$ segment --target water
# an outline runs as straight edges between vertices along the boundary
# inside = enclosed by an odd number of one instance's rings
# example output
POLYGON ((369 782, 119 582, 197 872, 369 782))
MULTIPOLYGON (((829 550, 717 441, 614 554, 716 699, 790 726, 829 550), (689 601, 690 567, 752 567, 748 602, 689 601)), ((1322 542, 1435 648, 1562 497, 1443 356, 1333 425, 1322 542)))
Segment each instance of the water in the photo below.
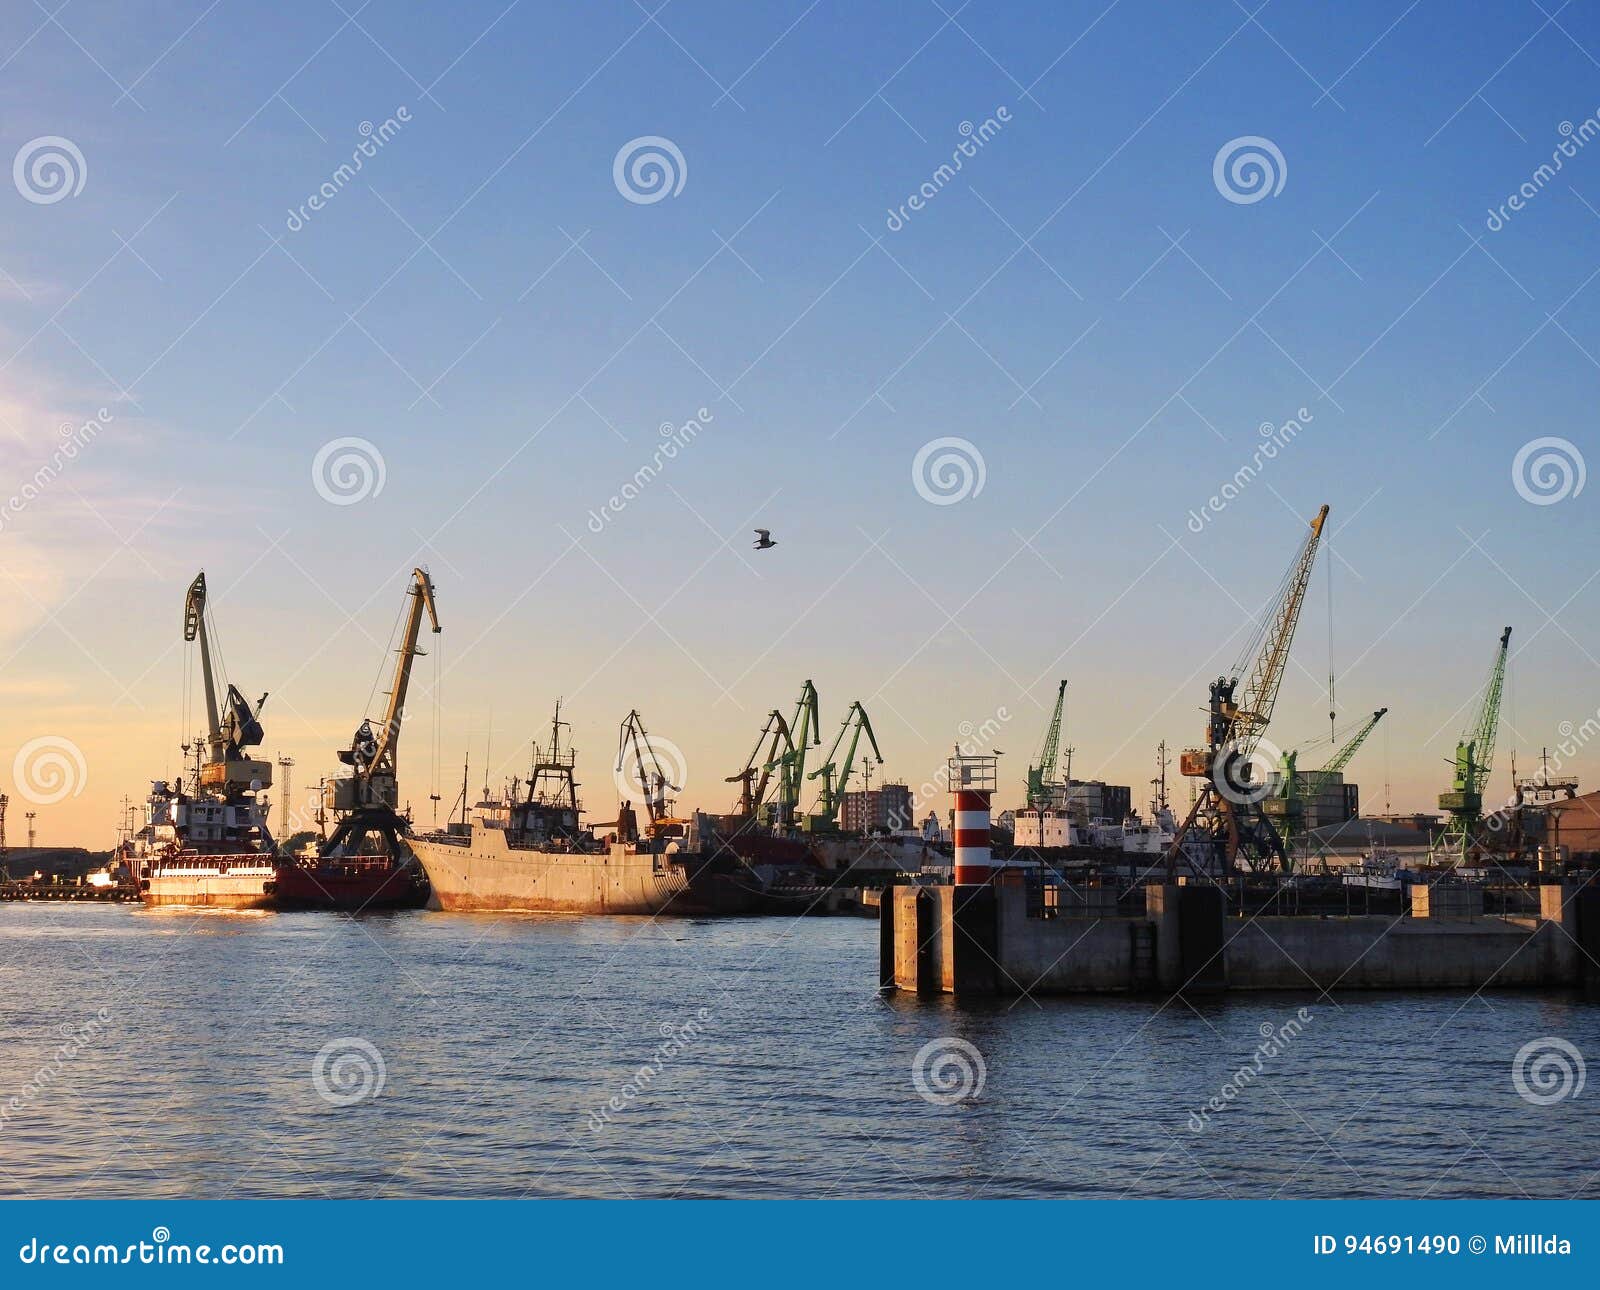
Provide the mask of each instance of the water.
MULTIPOLYGON (((1600 1053, 1600 1007, 1561 997, 1448 994, 1241 996, 1192 1006, 1136 1000, 1025 1000, 973 1006, 876 994, 876 923, 860 919, 665 921, 409 914, 361 918, 6 904, 0 919, 0 1196, 1380 1196, 1600 1196, 1600 1088, 1549 1106, 1530 1105, 1512 1090, 1511 1059, 1528 1040, 1561 1035, 1592 1057, 1600 1053), (953 1037, 975 1044, 986 1068, 980 1094, 947 1106, 917 1092, 911 1066, 924 1044, 953 1037), (376 1096, 341 1108, 320 1095, 311 1072, 324 1044, 363 1038, 381 1054, 385 1081, 376 1096), (1190 1120, 1259 1049, 1262 1024, 1279 1028, 1305 1007, 1311 1020, 1197 1133, 1190 1120), (62 1026, 82 1038, 64 1060, 62 1026)), ((329 1092, 360 1092, 362 1053, 335 1067, 329 1092)))

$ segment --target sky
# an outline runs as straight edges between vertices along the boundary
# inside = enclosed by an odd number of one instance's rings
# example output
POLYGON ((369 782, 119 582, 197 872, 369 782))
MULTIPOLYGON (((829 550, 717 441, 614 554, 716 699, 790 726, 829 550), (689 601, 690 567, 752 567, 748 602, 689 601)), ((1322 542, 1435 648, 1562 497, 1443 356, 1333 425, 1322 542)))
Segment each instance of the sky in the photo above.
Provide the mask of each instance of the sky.
POLYGON ((1398 3, 766 3, 242 3, 9 5, 0 29, 0 303, 0 780, 15 846, 33 809, 41 842, 109 846, 122 802, 178 769, 185 724, 184 590, 203 567, 231 680, 265 705, 266 754, 293 756, 298 786, 329 772, 362 716, 377 711, 411 567, 431 570, 444 631, 419 663, 400 752, 402 793, 425 823, 471 749, 474 783, 520 773, 561 696, 591 815, 610 818, 618 724, 635 707, 672 754, 684 804, 723 810, 765 717, 814 679, 828 738, 859 698, 875 723, 887 777, 923 784, 964 736, 998 752, 1012 805, 1063 677, 1074 776, 1131 784, 1145 801, 1158 746, 1198 743, 1208 680, 1232 667, 1321 503, 1332 513, 1268 740, 1314 764, 1327 754, 1330 670, 1339 726, 1383 705, 1391 711, 1350 769, 1367 810, 1431 810, 1505 624, 1515 627, 1494 795, 1546 745, 1588 786, 1600 786, 1600 751, 1581 732, 1600 707, 1599 485, 1581 487, 1592 454, 1600 289, 1600 15, 1582 5, 1398 3))

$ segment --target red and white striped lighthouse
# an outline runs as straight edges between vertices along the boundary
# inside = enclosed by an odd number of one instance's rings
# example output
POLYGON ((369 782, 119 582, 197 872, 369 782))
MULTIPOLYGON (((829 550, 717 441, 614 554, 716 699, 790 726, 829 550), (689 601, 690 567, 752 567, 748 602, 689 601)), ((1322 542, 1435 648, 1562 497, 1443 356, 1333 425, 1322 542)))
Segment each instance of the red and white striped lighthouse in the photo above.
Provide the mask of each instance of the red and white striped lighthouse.
POLYGON ((953 803, 954 881, 957 885, 988 883, 997 869, 992 857, 990 843, 991 801, 996 785, 996 756, 963 755, 958 749, 948 764, 953 803))

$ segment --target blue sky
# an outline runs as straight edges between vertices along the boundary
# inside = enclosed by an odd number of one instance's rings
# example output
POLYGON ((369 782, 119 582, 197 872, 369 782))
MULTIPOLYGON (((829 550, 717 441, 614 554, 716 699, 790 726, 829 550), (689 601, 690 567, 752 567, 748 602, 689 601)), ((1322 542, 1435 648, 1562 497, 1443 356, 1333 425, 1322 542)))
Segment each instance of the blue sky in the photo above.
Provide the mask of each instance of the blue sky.
MULTIPOLYGON (((688 801, 719 808, 765 714, 814 678, 830 733, 854 697, 867 702, 893 776, 923 781, 962 728, 1008 712, 998 744, 1018 786, 1059 677, 1069 677, 1074 771, 1145 787, 1158 741, 1195 742, 1207 679, 1228 666, 1319 503, 1333 505, 1330 534, 1270 738, 1290 747, 1324 731, 1330 635, 1340 711, 1392 710, 1352 773, 1376 809, 1387 769, 1395 809, 1430 807, 1501 626, 1517 627, 1502 747, 1530 755, 1599 707, 1594 489, 1536 506, 1513 486, 1517 450, 1548 435, 1592 456, 1600 227, 1600 145, 1581 147, 1495 232, 1485 222, 1600 105, 1600 19, 1583 6, 1398 4, 808 4, 284 4, 73 4, 58 12, 17 4, 0 21, 4 154, 59 136, 83 157, 82 191, 53 202, 0 192, 0 455, 12 494, 52 455, 61 424, 111 412, 94 443, 0 528, 9 621, 0 628, 0 773, 32 739, 65 737, 84 753, 82 793, 40 810, 58 840, 102 840, 121 796, 173 767, 183 672, 178 611, 195 567, 208 569, 232 678, 252 694, 269 689, 268 745, 320 774, 363 712, 412 563, 431 566, 445 628, 438 739, 449 784, 468 739, 513 774, 557 695, 567 695, 593 813, 610 810, 615 726, 632 706, 685 754, 688 801), (383 490, 352 505, 329 505, 312 484, 317 451, 342 436, 367 439, 383 460, 383 490), (984 463, 981 493, 931 506, 912 484, 918 448, 945 436, 967 440, 984 463), (618 150, 644 135, 670 139, 684 160, 681 191, 654 202, 627 201, 612 178, 618 150), (1212 177, 1219 149, 1254 135, 1282 156, 1282 190, 1254 202, 1227 201, 1212 177), (1186 523, 1257 450, 1259 433, 1305 408, 1305 429, 1197 534, 1186 523), (586 522, 701 407, 707 427, 596 535, 586 522), (290 217, 389 119, 392 136, 296 230, 290 217), (1001 123, 947 183, 933 179, 972 127, 1001 123), (928 181, 936 194, 892 232, 885 219, 928 181), (758 522, 781 543, 758 556, 744 545, 758 522)), ((430 663, 401 761, 406 793, 425 811, 435 733, 430 663)), ((1582 748, 1566 765, 1594 784, 1598 755, 1582 748)))

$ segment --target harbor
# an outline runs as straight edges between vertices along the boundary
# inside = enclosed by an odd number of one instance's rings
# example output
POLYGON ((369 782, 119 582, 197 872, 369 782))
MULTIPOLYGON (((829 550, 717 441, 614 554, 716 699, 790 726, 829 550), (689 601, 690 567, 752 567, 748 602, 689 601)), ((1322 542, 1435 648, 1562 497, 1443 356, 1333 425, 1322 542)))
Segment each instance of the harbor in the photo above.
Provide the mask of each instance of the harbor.
POLYGON ((557 699, 545 738, 530 743, 528 771, 496 789, 486 776, 473 804, 468 763, 451 820, 419 828, 402 792, 400 750, 415 662, 443 631, 432 575, 418 566, 406 586, 382 712, 364 716, 338 758, 345 770, 317 784, 317 833, 293 852, 271 834, 273 762, 259 756, 267 695, 253 703, 222 674, 203 571, 184 597, 183 639, 197 657, 206 730, 184 745, 186 779, 153 782, 141 827, 130 825, 103 867, 73 883, 5 883, 4 899, 137 901, 152 907, 374 913, 386 910, 698 918, 866 913, 879 921, 878 988, 911 996, 1190 995, 1224 991, 1522 989, 1600 999, 1600 851, 1575 857, 1558 841, 1565 808, 1578 801, 1576 777, 1513 777, 1512 808, 1486 814, 1512 628, 1503 629, 1422 856, 1408 866, 1372 851, 1355 867, 1335 868, 1317 843, 1317 825, 1352 822, 1359 790, 1343 776, 1389 708, 1330 732, 1334 751, 1318 771, 1300 771, 1297 750, 1261 756, 1330 510, 1326 504, 1312 518, 1255 638, 1231 671, 1210 684, 1206 741, 1178 757, 1192 802, 1181 822, 1169 804, 1167 744, 1160 745, 1147 816, 1134 812, 1128 788, 1080 781, 1059 769, 1068 681, 1060 681, 1041 745, 1023 777, 1023 804, 994 820, 995 798, 1006 791, 998 752, 954 749, 937 777, 946 816, 923 793, 919 828, 908 788, 871 779, 884 754, 864 704, 853 700, 825 753, 819 689, 807 678, 791 714, 772 708, 743 767, 725 778, 737 791, 729 812, 680 807, 669 761, 636 708, 621 723, 615 765, 619 786, 638 790, 603 821, 585 819, 569 725, 557 699))
POLYGON ((247 5, 36 0, 0 29, 9 182, 0 188, 0 1199, 0 1253, 28 1281, 269 1265, 301 1282, 513 1280, 568 1252, 583 1272, 639 1280, 704 1231, 708 1290, 770 1264, 786 1217, 851 1233, 779 1264, 778 1280, 1127 1276, 1190 1281, 1257 1263, 1298 1284, 1585 1278, 1600 1262, 1582 1203, 1600 1192, 1600 589, 1592 393, 1599 379, 1600 5, 1492 0, 1467 14, 1410 0, 777 4, 665 0, 247 5), (1040 1241, 984 1218, 1050 1219, 1040 1241))

